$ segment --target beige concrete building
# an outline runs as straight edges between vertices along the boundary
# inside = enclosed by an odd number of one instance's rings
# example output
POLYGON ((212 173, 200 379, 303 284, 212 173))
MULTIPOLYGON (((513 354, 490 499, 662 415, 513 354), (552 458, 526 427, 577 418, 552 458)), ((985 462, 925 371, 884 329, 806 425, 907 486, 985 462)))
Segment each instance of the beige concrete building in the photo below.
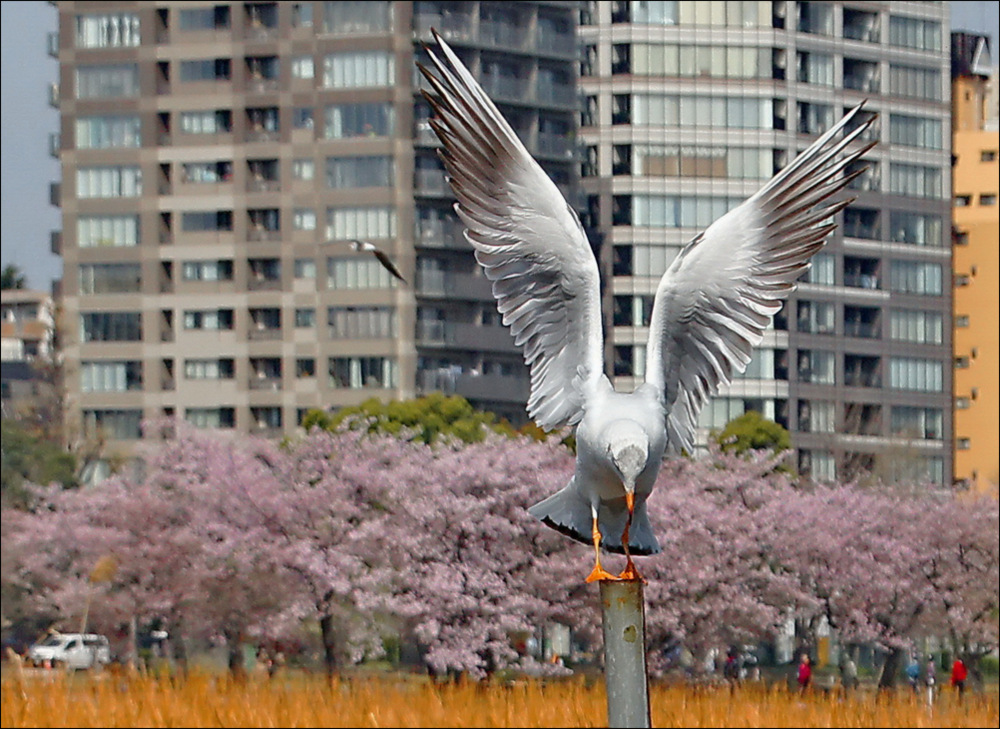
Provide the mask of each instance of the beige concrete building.
POLYGON ((952 37, 953 104, 954 278, 954 377, 955 435, 954 478, 957 483, 977 491, 989 491, 1000 486, 1000 382, 1000 204, 998 198, 1000 183, 1000 133, 997 129, 996 95, 989 87, 997 81, 986 36, 956 32, 952 37))
POLYGON ((0 292, 0 414, 5 418, 16 418, 34 409, 39 403, 39 398, 48 393, 47 383, 42 381, 42 372, 35 365, 46 365, 53 355, 54 331, 54 307, 52 297, 44 292, 21 289, 5 289, 0 292))
POLYGON ((434 26, 454 45, 556 181, 572 196, 576 172, 573 142, 576 125, 576 4, 565 2, 57 2, 60 28, 50 38, 50 52, 59 59, 59 81, 51 90, 62 124, 51 145, 62 164, 62 182, 53 185, 52 198, 62 208, 63 230, 53 234, 53 247, 64 259, 63 299, 70 430, 84 437, 100 431, 112 444, 138 438, 143 418, 176 415, 199 425, 274 435, 292 432, 307 409, 346 406, 370 397, 404 398, 432 390, 455 392, 516 421, 523 420, 528 381, 520 354, 498 320, 487 281, 481 276, 455 218, 415 67, 434 26), (410 283, 401 286, 370 256, 349 249, 351 238, 371 240, 389 252, 410 283))

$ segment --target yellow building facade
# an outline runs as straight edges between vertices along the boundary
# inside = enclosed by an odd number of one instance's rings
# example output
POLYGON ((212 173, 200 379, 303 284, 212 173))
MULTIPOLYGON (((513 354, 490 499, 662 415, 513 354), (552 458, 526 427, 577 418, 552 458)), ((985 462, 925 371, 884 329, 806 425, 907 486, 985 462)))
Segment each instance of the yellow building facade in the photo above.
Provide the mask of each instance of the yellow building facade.
POLYGON ((994 491, 1000 483, 1000 384, 1000 204, 998 198, 1000 183, 1000 137, 995 122, 989 124, 986 102, 988 78, 977 74, 955 75, 953 82, 953 151, 954 237, 953 258, 954 288, 953 305, 955 370, 954 375, 954 435, 954 481, 976 491, 994 491))

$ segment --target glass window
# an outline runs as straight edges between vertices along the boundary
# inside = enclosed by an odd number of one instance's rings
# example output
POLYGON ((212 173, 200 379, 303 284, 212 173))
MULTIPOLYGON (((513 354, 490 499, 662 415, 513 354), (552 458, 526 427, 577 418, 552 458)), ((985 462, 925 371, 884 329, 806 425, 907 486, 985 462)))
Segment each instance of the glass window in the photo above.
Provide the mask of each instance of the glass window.
POLYGON ((893 310, 890 315, 890 336, 892 340, 932 344, 941 344, 943 340, 944 319, 942 313, 914 310, 893 310))
POLYGON ((341 357, 328 359, 328 373, 331 387, 352 389, 371 388, 389 389, 397 386, 398 378, 398 370, 397 363, 393 358, 379 357, 341 357))
POLYGON ((99 247, 133 247, 139 244, 140 234, 139 215, 111 215, 109 216, 82 216, 77 219, 77 245, 82 248, 99 247))
POLYGON ((331 208, 327 208, 327 221, 326 236, 327 240, 380 239, 394 238, 396 234, 396 211, 392 208, 372 207, 350 208, 331 208))
POLYGON ((890 141, 894 144, 935 149, 943 149, 943 126, 941 120, 897 114, 890 114, 890 141))
POLYGON ((203 428, 233 428, 235 425, 235 409, 231 407, 205 408, 196 408, 185 408, 185 420, 189 423, 196 427, 203 428))
POLYGON ((81 334, 80 338, 82 342, 141 341, 142 337, 141 312, 82 312, 80 316, 81 334))
POLYGON ((77 15, 76 20, 75 46, 81 49, 135 47, 140 44, 140 24, 139 17, 136 13, 119 12, 102 14, 85 14, 77 15))
POLYGON ((223 5, 218 5, 213 7, 191 8, 180 8, 178 15, 179 28, 184 31, 213 30, 227 29, 230 25, 230 7, 223 5))
POLYGON ((130 98, 139 96, 140 88, 138 64, 132 63, 125 64, 85 65, 77 66, 75 71, 76 91, 76 99, 107 98, 130 98))
POLYGON ((106 294, 133 293, 141 291, 142 276, 140 263, 102 263, 100 264, 81 264, 79 268, 79 278, 80 294, 106 294))
POLYGON ((326 177, 327 187, 334 189, 373 187, 392 187, 394 183, 393 164, 393 158, 389 156, 367 156, 363 157, 328 157, 326 161, 326 177))
POLYGON ((303 55, 293 57, 291 64, 291 74, 292 78, 303 79, 310 79, 314 78, 314 61, 313 56, 303 55))
POLYGON ((394 287, 396 279, 392 277, 378 261, 367 258, 331 258, 327 260, 328 289, 385 289, 394 287))
POLYGON ((210 261, 184 261, 182 265, 182 280, 187 281, 228 281, 233 279, 233 262, 229 260, 212 260, 210 261))
POLYGON ((835 481, 837 471, 835 458, 832 452, 824 450, 802 449, 799 453, 799 471, 817 481, 835 481))
POLYGON ((129 361, 81 361, 80 366, 81 392, 124 392, 142 389, 142 361, 129 361))
POLYGON ((314 179, 315 169, 315 162, 311 159, 295 159, 292 164, 292 173, 293 179, 305 181, 314 179))
POLYGON ((357 104, 340 104, 327 106, 325 110, 325 135, 327 139, 336 139, 367 136, 391 136, 394 132, 394 107, 389 103, 361 103, 357 104))
POLYGON ((834 64, 832 55, 800 51, 797 54, 797 80, 806 83, 831 86, 834 82, 834 64))
POLYGON ((384 32, 392 30, 392 22, 391 3, 384 0, 357 2, 327 1, 323 3, 323 32, 339 34, 358 34, 384 32))
POLYGON ((833 35, 833 9, 829 3, 821 2, 797 2, 796 4, 799 15, 797 28, 799 32, 814 34, 833 35))
POLYGON ((141 438, 141 424, 143 413, 141 409, 84 409, 82 413, 83 429, 85 434, 91 438, 104 438, 112 440, 129 440, 141 438))
POLYGON ((942 38, 941 23, 934 21, 892 15, 889 21, 890 26, 889 41, 891 45, 907 47, 921 50, 940 51, 942 47, 942 38))
POLYGON ((834 402, 811 400, 800 400, 798 408, 798 427, 800 431, 816 433, 831 433, 836 432, 836 411, 834 402))
POLYGON ((142 177, 140 168, 136 166, 117 166, 115 167, 81 167, 77 169, 77 197, 81 199, 99 198, 138 197, 142 190, 142 177))
POLYGON ((186 232, 207 231, 229 231, 233 230, 232 211, 193 211, 191 212, 183 212, 181 216, 181 229, 186 232))
POLYGON ((938 101, 943 99, 941 72, 936 69, 891 65, 890 70, 890 93, 897 96, 938 101))
POLYGON ((913 358, 891 357, 890 362, 890 380, 889 385, 891 389, 909 390, 927 392, 943 392, 944 374, 944 367, 941 361, 913 358))
POLYGON ((180 133, 185 134, 216 134, 232 132, 232 119, 230 110, 215 110, 213 111, 193 111, 180 113, 180 133))
POLYGON ((826 384, 831 385, 836 384, 835 365, 835 358, 832 352, 820 350, 799 350, 798 357, 798 381, 816 384, 826 384))
POLYGON ((810 266, 805 275, 805 282, 810 283, 824 285, 835 285, 835 258, 833 254, 827 253, 819 253, 814 256, 810 266))
POLYGON ((323 60, 323 88, 359 88, 392 86, 395 81, 394 57, 391 53, 375 51, 368 52, 344 52, 327 55, 323 60))
POLYGON ((297 279, 316 279, 316 264, 314 259, 310 258, 297 258, 294 262, 294 277, 297 279))
POLYGON ((293 212, 293 228, 297 230, 315 230, 317 225, 317 219, 315 210, 308 208, 296 208, 293 212))
POLYGON ((179 65, 179 80, 183 82, 214 81, 229 80, 231 76, 231 60, 226 58, 210 59, 182 60, 179 65))
POLYGON ((921 165, 894 163, 890 164, 890 192, 894 194, 915 197, 922 197, 941 198, 943 194, 942 172, 940 168, 921 165))
POLYGON ((232 163, 228 161, 184 163, 181 168, 181 177, 183 182, 190 183, 217 183, 230 180, 232 176, 232 163))
POLYGON ((311 307, 306 307, 302 308, 296 308, 294 314, 294 326, 297 328, 311 328, 315 327, 316 319, 315 309, 311 307))
POLYGON ((892 242, 905 243, 919 246, 942 247, 946 244, 943 237, 944 228, 941 216, 898 211, 892 211, 890 215, 890 233, 892 242))
POLYGON ((890 279, 892 291, 902 293, 940 296, 943 292, 943 272, 940 264, 918 262, 914 261, 898 261, 892 261, 890 279))
POLYGON ((220 309, 218 310, 193 310, 185 311, 183 317, 184 328, 190 330, 232 330, 234 326, 233 309, 220 309))
POLYGON ((295 2, 292 7, 292 26, 296 28, 301 28, 312 27, 313 23, 313 2, 295 2))
POLYGON ((184 363, 184 375, 186 379, 206 379, 210 380, 223 379, 233 379, 235 374, 234 360, 230 358, 223 358, 219 359, 187 359, 184 363))
POLYGON ((804 301, 800 300, 797 305, 797 330, 800 332, 820 334, 835 334, 835 309, 833 304, 828 302, 804 301))
POLYGON ((387 307, 332 307, 328 308, 327 317, 330 339, 377 339, 394 338, 396 334, 396 314, 394 309, 387 307))

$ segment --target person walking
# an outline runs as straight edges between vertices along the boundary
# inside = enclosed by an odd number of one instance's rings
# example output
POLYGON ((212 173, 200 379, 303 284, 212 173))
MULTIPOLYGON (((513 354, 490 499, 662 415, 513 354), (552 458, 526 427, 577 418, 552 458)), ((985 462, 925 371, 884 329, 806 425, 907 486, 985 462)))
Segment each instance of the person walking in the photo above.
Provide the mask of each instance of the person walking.
POLYGON ((956 657, 955 661, 953 662, 950 679, 951 686, 956 689, 960 700, 964 693, 964 689, 967 678, 967 670, 965 665, 960 657, 956 657))
POLYGON ((916 655, 913 655, 905 670, 908 684, 911 688, 915 695, 918 691, 918 687, 920 672, 920 668, 918 659, 916 655))
POLYGON ((801 691, 807 690, 811 682, 812 671, 808 654, 802 653, 797 672, 797 682, 801 691))
POLYGON ((929 706, 933 705, 936 680, 936 665, 933 656, 928 656, 925 668, 925 674, 924 676, 927 693, 927 701, 929 706))
POLYGON ((840 664, 841 680, 842 687, 845 693, 849 692, 857 687, 857 667, 855 662, 846 651, 841 654, 840 664))

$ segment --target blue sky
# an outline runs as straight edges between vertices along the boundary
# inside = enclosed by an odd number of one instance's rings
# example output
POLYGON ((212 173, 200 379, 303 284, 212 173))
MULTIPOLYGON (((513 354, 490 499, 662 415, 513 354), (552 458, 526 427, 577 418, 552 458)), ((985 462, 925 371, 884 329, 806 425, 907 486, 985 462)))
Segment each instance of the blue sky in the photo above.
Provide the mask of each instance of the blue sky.
MULTIPOLYGON (((56 8, 41 0, 23 2, 3 1, 0 5, 0 78, 2 89, 0 100, 1 183, 0 256, 3 266, 13 262, 26 273, 30 287, 48 291, 52 280, 61 277, 61 260, 49 253, 49 232, 60 227, 59 211, 48 203, 48 183, 58 180, 59 170, 55 159, 48 155, 48 136, 57 130, 58 113, 46 103, 48 84, 57 80, 57 62, 46 54, 46 34, 56 29, 56 8)), ((994 59, 998 58, 998 2, 952 2, 952 29, 991 33, 994 59)))

